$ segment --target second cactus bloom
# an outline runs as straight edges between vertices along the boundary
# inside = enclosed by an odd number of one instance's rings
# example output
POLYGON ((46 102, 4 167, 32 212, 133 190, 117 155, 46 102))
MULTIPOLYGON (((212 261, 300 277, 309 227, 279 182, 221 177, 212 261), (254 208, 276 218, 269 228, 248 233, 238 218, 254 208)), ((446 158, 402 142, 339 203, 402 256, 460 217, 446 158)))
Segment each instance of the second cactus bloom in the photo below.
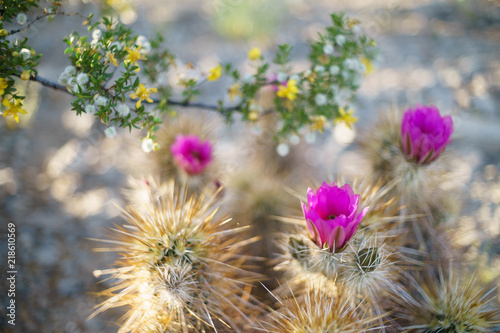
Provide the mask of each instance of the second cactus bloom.
POLYGON ((199 174, 209 165, 212 160, 212 147, 209 141, 203 141, 198 137, 194 135, 185 135, 179 134, 171 147, 171 151, 176 162, 181 167, 189 174, 194 175, 199 174))
POLYGON ((441 116, 438 109, 434 106, 428 106, 418 105, 413 109, 407 110, 403 116, 401 128, 401 136, 403 151, 407 159, 418 164, 428 164, 438 157, 452 141, 451 136, 453 132, 453 121, 451 116, 441 116))

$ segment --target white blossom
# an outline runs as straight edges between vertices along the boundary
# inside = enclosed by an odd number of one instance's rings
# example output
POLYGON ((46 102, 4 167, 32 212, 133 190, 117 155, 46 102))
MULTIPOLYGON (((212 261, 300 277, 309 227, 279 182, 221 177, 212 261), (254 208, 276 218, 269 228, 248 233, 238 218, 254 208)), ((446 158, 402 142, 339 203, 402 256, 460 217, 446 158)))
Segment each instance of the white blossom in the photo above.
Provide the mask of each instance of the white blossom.
POLYGON ((338 66, 334 65, 332 65, 329 70, 331 75, 336 75, 340 72, 340 68, 338 66))
POLYGON ((94 31, 93 29, 92 35, 92 39, 97 40, 101 39, 102 33, 100 29, 95 29, 94 31))
POLYGON ((324 94, 323 94, 320 93, 315 96, 315 101, 316 105, 321 106, 326 104, 327 102, 327 96, 324 94))
POLYGON ((300 76, 298 74, 294 74, 290 76, 290 80, 295 80, 296 82, 300 82, 300 76))
POLYGON ((288 155, 290 150, 290 149, 288 145, 284 143, 280 143, 277 147, 276 150, 278 154, 279 155, 283 157, 288 155))
POLYGON ((325 71, 325 67, 321 65, 316 65, 314 69, 315 72, 320 73, 324 72, 325 71))
POLYGON ((335 42, 340 46, 344 45, 346 41, 346 37, 342 35, 338 35, 337 37, 336 35, 335 42))
POLYGON ((87 104, 85 108, 85 112, 88 114, 92 114, 92 115, 96 113, 96 110, 94 105, 91 104, 87 104))
POLYGON ((142 147, 143 151, 147 153, 151 152, 154 148, 154 144, 152 139, 144 139, 142 142, 142 147))
POLYGON ((76 84, 76 78, 73 76, 72 76, 68 78, 67 81, 67 85, 72 87, 73 86, 76 84))
POLYGON ((24 13, 20 13, 18 14, 16 19, 18 24, 20 25, 24 25, 27 21, 27 17, 24 13))
POLYGON ((364 65, 357 59, 349 58, 344 61, 344 67, 345 67, 351 70, 359 72, 364 72, 364 65))
POLYGON ((76 69, 74 66, 67 66, 64 71, 68 76, 72 76, 76 75, 77 70, 76 69))
POLYGON ((61 73, 58 79, 58 82, 61 84, 66 86, 68 81, 69 77, 64 71, 63 73, 61 73))
POLYGON ((120 116, 124 117, 128 116, 130 112, 130 108, 125 104, 123 103, 119 103, 116 108, 116 110, 120 116))
POLYGON ((76 78, 76 83, 82 87, 86 85, 89 81, 88 75, 84 73, 80 73, 76 78))
POLYGON ((98 96, 95 100, 95 104, 99 106, 106 106, 108 102, 108 99, 106 97, 102 96, 98 96))
POLYGON ((323 48, 323 52, 328 55, 332 55, 334 52, 334 48, 332 44, 328 43, 326 44, 325 44, 323 48))
POLYGON ((31 51, 28 49, 24 48, 19 52, 21 56, 23 59, 24 60, 29 59, 31 56, 31 51))
POLYGON ((101 38, 102 34, 101 30, 97 29, 94 29, 92 33, 92 38, 91 45, 94 45, 98 43, 98 42, 101 38))
POLYGON ((114 126, 110 126, 112 127, 108 127, 104 132, 107 137, 112 138, 116 136, 117 132, 114 126))

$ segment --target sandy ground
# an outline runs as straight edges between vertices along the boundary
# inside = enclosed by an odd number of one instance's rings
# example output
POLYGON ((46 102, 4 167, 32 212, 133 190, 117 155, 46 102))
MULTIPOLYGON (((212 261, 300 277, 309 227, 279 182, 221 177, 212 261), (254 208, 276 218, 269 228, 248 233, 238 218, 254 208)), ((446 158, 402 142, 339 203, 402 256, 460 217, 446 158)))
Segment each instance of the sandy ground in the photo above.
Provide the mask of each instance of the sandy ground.
MULTIPOLYGON (((205 70, 219 60, 232 61, 247 70, 246 53, 251 46, 260 46, 269 57, 276 43, 289 43, 295 46, 293 57, 295 66, 302 68, 307 61, 307 41, 330 22, 328 12, 343 10, 362 21, 366 31, 375 39, 380 50, 376 73, 366 78, 359 92, 356 111, 360 118, 356 131, 360 132, 376 119, 377 112, 395 105, 406 107, 417 102, 437 105, 441 110, 454 116, 456 132, 450 151, 457 176, 447 185, 451 189, 463 189, 467 204, 459 223, 474 230, 459 240, 465 245, 471 245, 470 256, 492 267, 500 267, 500 177, 498 173, 500 166, 500 8, 487 1, 488 7, 469 6, 463 1, 420 1, 416 2, 375 0, 328 1, 324 0, 255 1, 255 5, 242 14, 234 10, 243 4, 238 0, 183 1, 131 0, 136 11, 123 14, 125 20, 134 21, 131 25, 146 36, 161 30, 169 48, 183 60, 198 63, 205 70), (253 19, 259 16, 262 24, 252 26, 253 19)), ((0 245, 3 261, 6 245, 5 227, 10 221, 17 227, 17 317, 15 330, 6 324, 3 312, 7 303, 4 262, 0 263, 2 280, 0 287, 0 332, 114 332, 118 327, 113 323, 123 313, 115 310, 87 321, 92 308, 99 301, 91 294, 104 288, 92 274, 94 269, 104 268, 113 262, 114 256, 91 251, 96 245, 90 238, 101 238, 106 228, 119 221, 115 204, 121 201, 121 192, 129 172, 139 176, 146 158, 139 148, 138 135, 122 132, 114 139, 105 138, 101 126, 88 117, 78 118, 70 109, 70 96, 30 82, 27 88, 31 118, 23 120, 21 128, 10 128, 2 118, 0 124, 0 245)), ((38 73, 54 80, 68 63, 64 58, 62 38, 74 29, 80 29, 80 20, 75 17, 57 17, 53 22, 39 25, 36 30, 27 32, 35 49, 44 55, 38 73)), ((315 166, 325 175, 339 171, 350 176, 364 168, 362 157, 346 143, 344 132, 324 135, 316 145, 299 152, 306 162, 315 153, 325 157, 315 166)), ((241 148, 227 140, 220 145, 219 154, 238 167, 234 152, 241 148)), ((65 8, 85 14, 100 10, 93 4, 84 4, 74 0, 65 8)), ((212 102, 223 95, 221 86, 203 90, 202 100, 212 102)), ((226 138, 239 136, 234 127, 226 130, 226 138)), ((498 272, 493 269, 485 278, 492 279, 498 272)), ((243 142, 241 135, 235 142, 243 142)))

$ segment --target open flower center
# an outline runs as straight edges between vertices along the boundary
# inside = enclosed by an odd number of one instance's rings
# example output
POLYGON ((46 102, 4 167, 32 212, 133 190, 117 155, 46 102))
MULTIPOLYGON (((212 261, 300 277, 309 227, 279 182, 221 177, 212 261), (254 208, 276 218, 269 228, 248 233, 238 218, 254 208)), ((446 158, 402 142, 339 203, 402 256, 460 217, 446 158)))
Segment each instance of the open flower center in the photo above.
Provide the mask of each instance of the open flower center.
POLYGON ((195 158, 197 160, 201 160, 200 153, 199 151, 193 151, 192 154, 193 158, 195 158))
POLYGON ((331 213, 328 217, 329 220, 332 220, 336 218, 336 215, 332 214, 331 213))

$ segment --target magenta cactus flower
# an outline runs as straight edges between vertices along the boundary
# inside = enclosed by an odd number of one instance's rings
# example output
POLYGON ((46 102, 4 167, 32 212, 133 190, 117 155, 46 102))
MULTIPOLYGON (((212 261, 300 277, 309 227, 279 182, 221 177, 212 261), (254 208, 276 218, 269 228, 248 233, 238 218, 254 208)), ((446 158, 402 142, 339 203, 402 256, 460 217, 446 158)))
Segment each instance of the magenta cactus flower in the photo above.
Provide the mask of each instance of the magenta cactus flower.
POLYGON ((333 181, 330 186, 325 182, 315 191, 308 187, 307 196, 307 205, 302 202, 302 207, 309 230, 315 243, 321 248, 327 248, 331 252, 341 252, 356 232, 359 224, 364 217, 369 207, 366 207, 359 211, 359 195, 354 193, 350 185, 346 184, 340 188, 333 181))
POLYGON ((209 141, 203 141, 195 135, 186 135, 178 134, 175 141, 170 148, 172 153, 177 164, 190 175, 195 175, 199 174, 209 165, 212 160, 212 147, 209 141))
POLYGON ((451 116, 441 116, 438 109, 434 106, 428 106, 418 105, 413 109, 408 109, 403 116, 401 128, 401 136, 403 151, 407 159, 418 164, 428 164, 438 157, 452 141, 450 136, 453 132, 453 121, 451 116))

